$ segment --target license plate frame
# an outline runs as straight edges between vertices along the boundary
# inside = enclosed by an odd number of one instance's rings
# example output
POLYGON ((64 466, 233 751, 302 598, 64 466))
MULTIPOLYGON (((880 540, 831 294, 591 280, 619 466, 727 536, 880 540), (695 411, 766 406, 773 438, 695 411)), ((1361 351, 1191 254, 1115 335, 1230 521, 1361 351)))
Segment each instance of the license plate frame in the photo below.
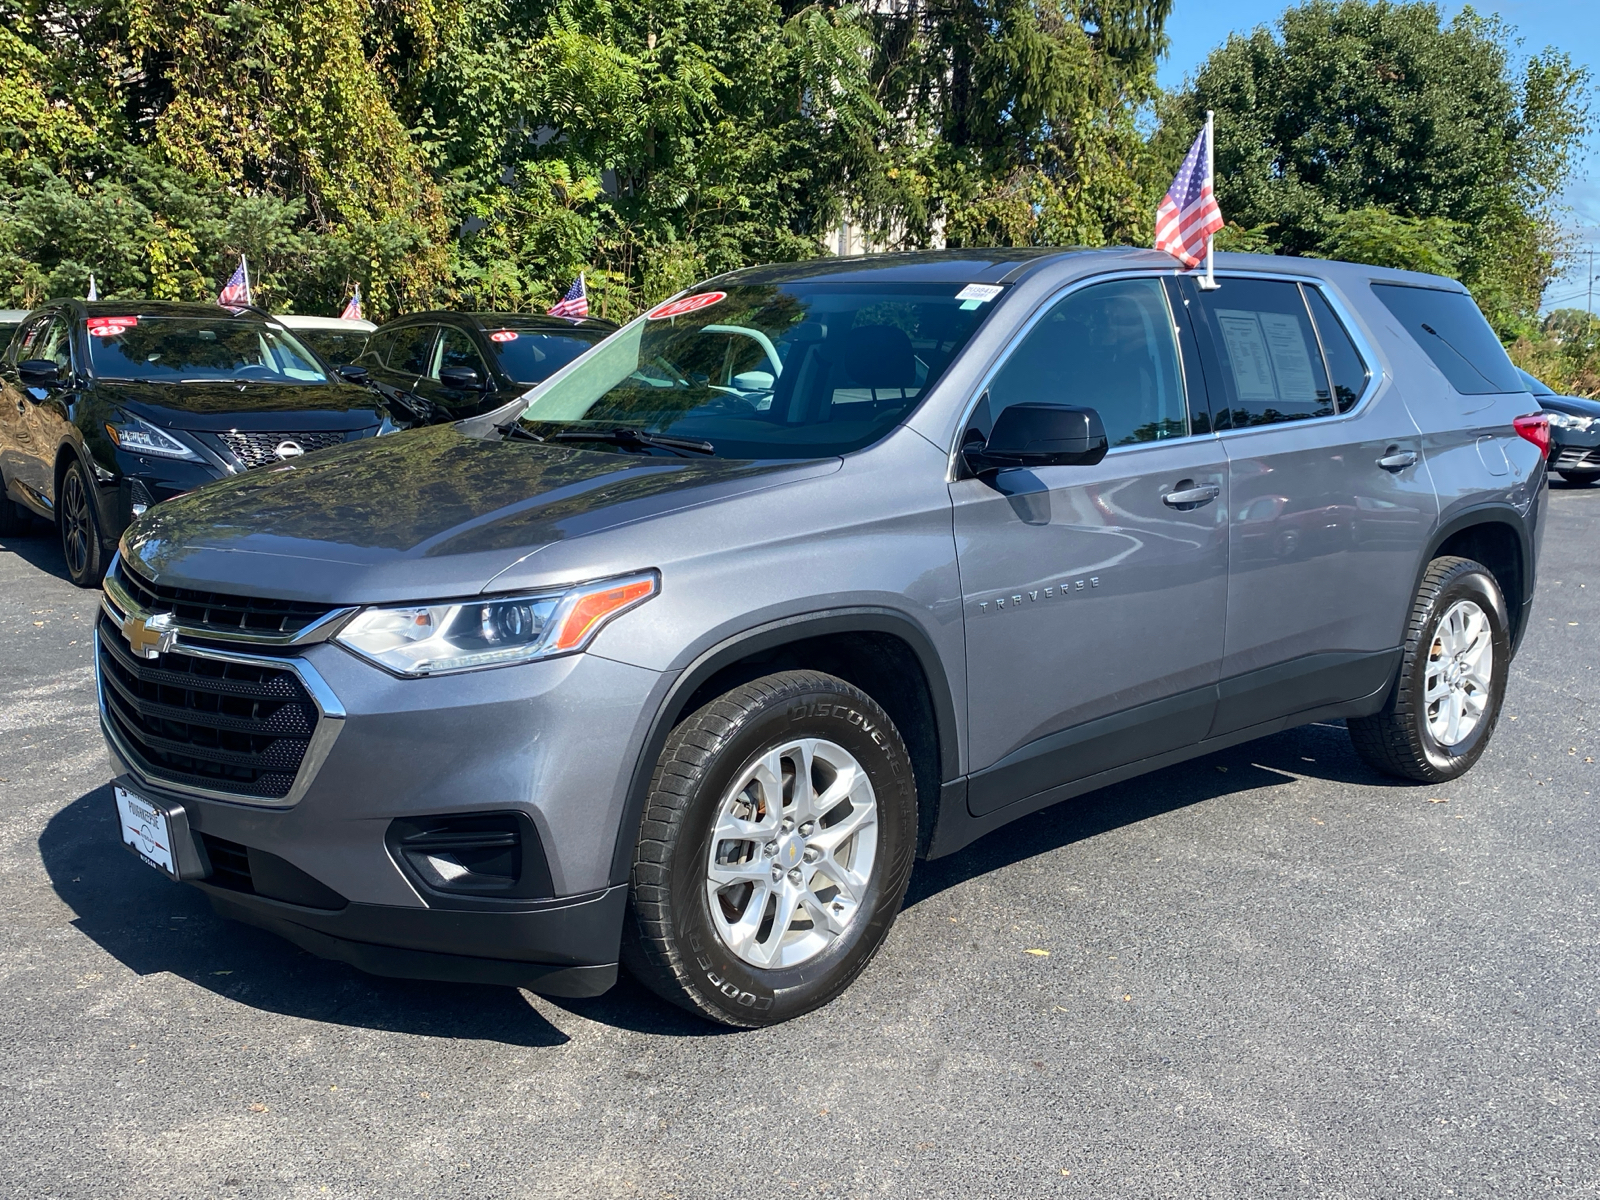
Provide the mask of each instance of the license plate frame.
POLYGON ((174 821, 164 807, 117 784, 113 789, 119 820, 119 831, 123 844, 148 865, 175 880, 180 878, 175 850, 174 821))

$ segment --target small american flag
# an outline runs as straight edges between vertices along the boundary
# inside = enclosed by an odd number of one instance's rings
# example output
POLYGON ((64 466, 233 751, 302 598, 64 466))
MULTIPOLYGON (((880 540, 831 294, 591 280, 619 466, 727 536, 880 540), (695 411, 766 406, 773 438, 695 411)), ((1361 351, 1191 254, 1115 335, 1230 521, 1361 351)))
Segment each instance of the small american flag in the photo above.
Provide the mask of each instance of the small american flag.
POLYGON ((246 261, 242 254, 239 265, 219 294, 218 303, 223 307, 248 305, 252 303, 246 261))
POLYGON ((580 273, 563 297, 547 311, 549 315, 572 318, 586 318, 589 310, 584 275, 580 273))
POLYGON ((1211 125, 1209 119, 1184 160, 1171 186, 1158 207, 1156 218, 1154 248, 1168 252, 1189 268, 1197 267, 1204 257, 1210 237, 1225 225, 1213 192, 1210 137, 1211 125))
POLYGON ((351 297, 340 314, 342 319, 359 321, 364 319, 360 286, 357 284, 351 297))

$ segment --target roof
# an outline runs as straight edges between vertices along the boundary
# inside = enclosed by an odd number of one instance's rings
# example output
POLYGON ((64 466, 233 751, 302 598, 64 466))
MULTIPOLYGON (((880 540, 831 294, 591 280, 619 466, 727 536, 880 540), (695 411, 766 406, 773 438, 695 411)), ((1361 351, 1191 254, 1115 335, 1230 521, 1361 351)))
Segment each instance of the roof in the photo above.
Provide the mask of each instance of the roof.
POLYGON ((922 283, 1007 282, 1028 267, 1069 255, 1118 252, 1098 252, 1075 248, 1029 247, 1025 248, 981 248, 916 251, 848 257, 829 256, 792 263, 770 264, 731 271, 706 282, 721 284, 767 284, 797 282, 922 283))
POLYGON ((264 320, 266 316, 258 310, 247 309, 237 314, 214 303, 197 303, 136 299, 88 301, 79 298, 67 297, 50 300, 39 307, 63 307, 84 316, 98 316, 135 315, 143 317, 188 317, 216 319, 220 316, 253 316, 264 320))
POLYGON ((455 324, 474 324, 485 330, 501 328, 541 329, 570 332, 576 329, 609 333, 619 327, 612 321, 596 317, 571 319, 536 313, 465 312, 435 310, 425 312, 405 314, 384 324, 432 322, 455 324))
POLYGON ((378 326, 366 320, 299 314, 273 314, 272 318, 287 328, 294 329, 318 329, 371 332, 378 326))

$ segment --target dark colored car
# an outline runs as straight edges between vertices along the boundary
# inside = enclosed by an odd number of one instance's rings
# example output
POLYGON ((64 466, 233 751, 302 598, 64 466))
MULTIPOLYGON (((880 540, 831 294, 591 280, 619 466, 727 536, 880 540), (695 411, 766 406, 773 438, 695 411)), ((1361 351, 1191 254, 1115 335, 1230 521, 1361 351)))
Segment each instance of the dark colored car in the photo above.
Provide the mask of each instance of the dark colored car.
POLYGON ((1558 394, 1528 372, 1519 370, 1519 374, 1535 399, 1549 418, 1551 433, 1550 468, 1568 482, 1580 486, 1592 484, 1600 479, 1600 401, 1558 394))
POLYGON ((401 317, 382 325, 369 339, 356 364, 367 369, 401 424, 425 424, 464 418, 502 406, 587 351, 618 327, 600 318, 569 319, 530 314, 430 312, 401 317))
POLYGON ((861 972, 894 923, 917 856, 946 856, 1019 818, 1117 781, 1304 723, 1345 721, 1359 757, 1387 774, 1437 785, 1465 774, 1489 744, 1535 592, 1549 427, 1469 293, 1444 278, 1316 259, 1219 254, 1214 290, 1156 251, 967 250, 808 262, 735 271, 655 307, 506 408, 217 485, 149 512, 124 537, 96 629, 100 701, 123 840, 154 866, 205 891, 217 910, 378 974, 506 983, 569 997, 605 990, 621 965, 675 1004, 728 1025, 766 1025, 826 1004, 861 972))
POLYGON ((58 300, 32 313, 0 361, 0 532, 19 532, 33 513, 57 523, 71 579, 81 586, 97 586, 122 529, 150 506, 209 482, 394 428, 373 390, 344 381, 278 323, 251 310, 237 312, 209 305, 153 302, 58 300))

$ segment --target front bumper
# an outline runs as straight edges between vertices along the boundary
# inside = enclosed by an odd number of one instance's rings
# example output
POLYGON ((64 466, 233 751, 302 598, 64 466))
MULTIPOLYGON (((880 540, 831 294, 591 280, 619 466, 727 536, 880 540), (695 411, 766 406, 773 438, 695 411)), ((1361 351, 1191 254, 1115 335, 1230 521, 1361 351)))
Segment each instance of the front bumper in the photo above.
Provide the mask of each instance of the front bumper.
MULTIPOLYGON (((218 913, 271 930, 309 951, 380 975, 514 984, 557 995, 594 995, 614 981, 627 888, 611 871, 633 766, 669 676, 589 655, 436 678, 397 679, 331 643, 296 648, 293 659, 308 666, 336 700, 342 718, 325 756, 290 805, 207 794, 153 776, 106 734, 121 786, 162 807, 181 809, 204 874, 184 880, 206 891, 218 913), (401 868, 386 839, 396 821, 484 812, 521 812, 531 821, 549 873, 550 896, 477 904, 432 893, 401 868), (248 857, 253 873, 213 871, 218 854, 248 857)), ((179 641, 175 651, 204 656, 208 647, 179 641)))
POLYGON ((1548 460, 1550 470, 1557 472, 1600 472, 1600 432, 1579 432, 1552 428, 1551 447, 1548 460))

